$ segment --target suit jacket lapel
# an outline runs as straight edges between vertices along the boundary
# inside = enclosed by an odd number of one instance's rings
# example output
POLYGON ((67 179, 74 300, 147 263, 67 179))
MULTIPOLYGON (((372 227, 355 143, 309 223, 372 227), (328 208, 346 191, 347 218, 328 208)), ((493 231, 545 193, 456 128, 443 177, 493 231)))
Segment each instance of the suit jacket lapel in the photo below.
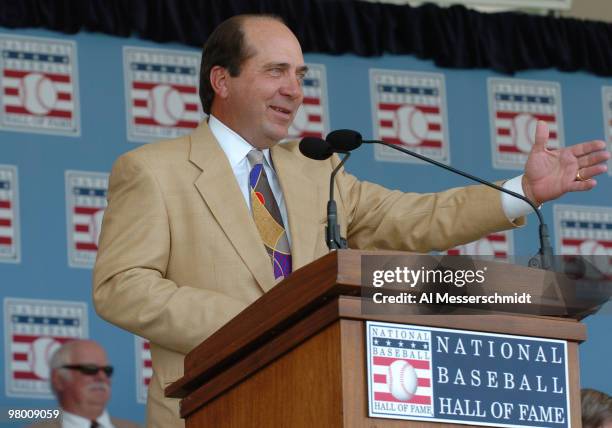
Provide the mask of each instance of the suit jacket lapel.
POLYGON ((308 177, 307 172, 304 168, 304 163, 299 159, 299 155, 291 151, 288 145, 278 144, 271 149, 271 156, 280 182, 287 208, 288 219, 291 236, 291 246, 293 271, 309 263, 313 260, 316 247, 316 239, 320 238, 319 231, 321 225, 320 220, 324 214, 324 207, 320 206, 319 191, 316 184, 308 177))
POLYGON ((195 182, 195 186, 245 264, 254 276, 263 291, 267 291, 275 285, 275 281, 271 263, 255 225, 250 214, 227 158, 204 121, 191 135, 190 161, 203 171, 195 182))

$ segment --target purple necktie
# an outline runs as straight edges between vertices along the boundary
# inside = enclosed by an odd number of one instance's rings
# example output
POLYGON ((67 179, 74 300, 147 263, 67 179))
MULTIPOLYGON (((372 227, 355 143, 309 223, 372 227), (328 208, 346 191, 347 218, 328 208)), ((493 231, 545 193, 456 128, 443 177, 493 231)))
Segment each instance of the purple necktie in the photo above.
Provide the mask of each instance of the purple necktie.
POLYGON ((251 169, 249 176, 249 185, 252 214, 257 228, 273 265, 274 274, 275 278, 286 277, 291 273, 292 263, 289 242, 278 205, 270 187, 268 179, 263 166, 263 153, 259 150, 254 149, 249 152, 247 156, 251 169))

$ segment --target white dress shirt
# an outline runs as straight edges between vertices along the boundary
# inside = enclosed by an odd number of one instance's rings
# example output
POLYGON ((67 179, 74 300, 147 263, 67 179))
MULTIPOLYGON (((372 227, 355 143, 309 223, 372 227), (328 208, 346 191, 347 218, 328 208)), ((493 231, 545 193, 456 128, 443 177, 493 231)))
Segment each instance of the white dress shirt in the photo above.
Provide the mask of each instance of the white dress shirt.
MULTIPOLYGON (((527 214, 533 213, 533 210, 530 205, 525 202, 505 193, 501 193, 503 211, 508 219, 512 221, 527 214)), ((505 182, 502 187, 513 192, 525 197, 522 186, 522 179, 523 175, 520 175, 505 182)))
MULTIPOLYGON (((208 124, 210 129, 226 155, 242 192, 247 206, 251 211, 250 193, 248 181, 250 167, 246 156, 254 147, 215 117, 210 114, 208 124)), ((272 191, 278 204, 290 243, 291 243, 286 206, 278 178, 272 166, 269 149, 264 149, 264 168, 272 191)), ((503 211, 510 221, 533 212, 531 208, 527 203, 501 192, 501 199, 503 211)), ((522 175, 504 182, 503 187, 524 196, 522 185, 522 175)))
MULTIPOLYGON (((83 417, 62 410, 62 428, 91 428, 92 421, 83 417)), ((115 428, 111 422, 110 417, 106 409, 96 420, 98 423, 100 428, 115 428)))

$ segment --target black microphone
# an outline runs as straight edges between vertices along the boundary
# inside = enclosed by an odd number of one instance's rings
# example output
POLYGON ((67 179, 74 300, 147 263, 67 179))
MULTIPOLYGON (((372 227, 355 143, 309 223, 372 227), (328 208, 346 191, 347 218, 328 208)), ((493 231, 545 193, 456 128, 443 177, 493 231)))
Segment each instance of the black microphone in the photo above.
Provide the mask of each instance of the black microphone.
POLYGON ((547 225, 545 223, 542 215, 534 203, 522 195, 470 174, 439 162, 394 144, 376 140, 363 140, 361 134, 355 131, 343 129, 331 132, 326 139, 331 147, 351 147, 358 148, 362 143, 375 144, 380 144, 440 167, 469 179, 490 187, 519 199, 529 204, 537 215, 540 224, 539 229, 540 248, 537 255, 531 258, 528 263, 529 267, 544 269, 550 269, 552 266, 552 256, 553 252, 551 244, 547 225))
POLYGON ((299 149, 302 154, 307 157, 316 160, 323 160, 327 159, 333 155, 334 151, 329 143, 319 138, 313 137, 305 137, 300 141, 299 145, 299 149))
POLYGON ((357 132, 352 130, 344 129, 339 129, 341 130, 336 130, 329 133, 326 138, 327 143, 335 150, 351 151, 361 146, 363 141, 361 135, 357 132))
POLYGON ((334 197, 334 182, 336 174, 350 156, 349 150, 336 149, 330 145, 327 141, 314 137, 305 137, 300 142, 299 149, 302 154, 307 157, 316 160, 323 160, 327 159, 334 153, 339 153, 344 155, 341 161, 338 165, 332 172, 330 178, 330 195, 327 206, 326 244, 330 250, 343 249, 347 249, 347 240, 341 237, 340 228, 337 219, 337 206, 334 197))

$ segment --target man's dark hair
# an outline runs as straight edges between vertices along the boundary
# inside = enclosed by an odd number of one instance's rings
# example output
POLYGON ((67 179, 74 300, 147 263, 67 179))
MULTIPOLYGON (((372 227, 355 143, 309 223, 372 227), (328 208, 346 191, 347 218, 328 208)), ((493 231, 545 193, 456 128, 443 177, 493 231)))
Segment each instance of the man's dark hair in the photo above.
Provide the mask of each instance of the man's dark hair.
POLYGON ((581 394, 581 399, 582 421, 583 428, 598 428, 606 423, 612 422, 612 397, 605 393, 592 389, 582 389, 581 394))
POLYGON ((281 17, 274 15, 263 15, 253 14, 251 15, 237 15, 230 18, 221 23, 212 33, 207 40, 203 48, 200 70, 200 81, 199 94, 203 109, 206 114, 210 114, 211 107, 215 94, 210 81, 210 72, 214 66, 220 66, 227 69, 231 77, 236 77, 240 75, 242 63, 256 54, 253 48, 246 43, 243 27, 243 23, 248 19, 253 18, 265 18, 275 20, 284 23, 281 17))

